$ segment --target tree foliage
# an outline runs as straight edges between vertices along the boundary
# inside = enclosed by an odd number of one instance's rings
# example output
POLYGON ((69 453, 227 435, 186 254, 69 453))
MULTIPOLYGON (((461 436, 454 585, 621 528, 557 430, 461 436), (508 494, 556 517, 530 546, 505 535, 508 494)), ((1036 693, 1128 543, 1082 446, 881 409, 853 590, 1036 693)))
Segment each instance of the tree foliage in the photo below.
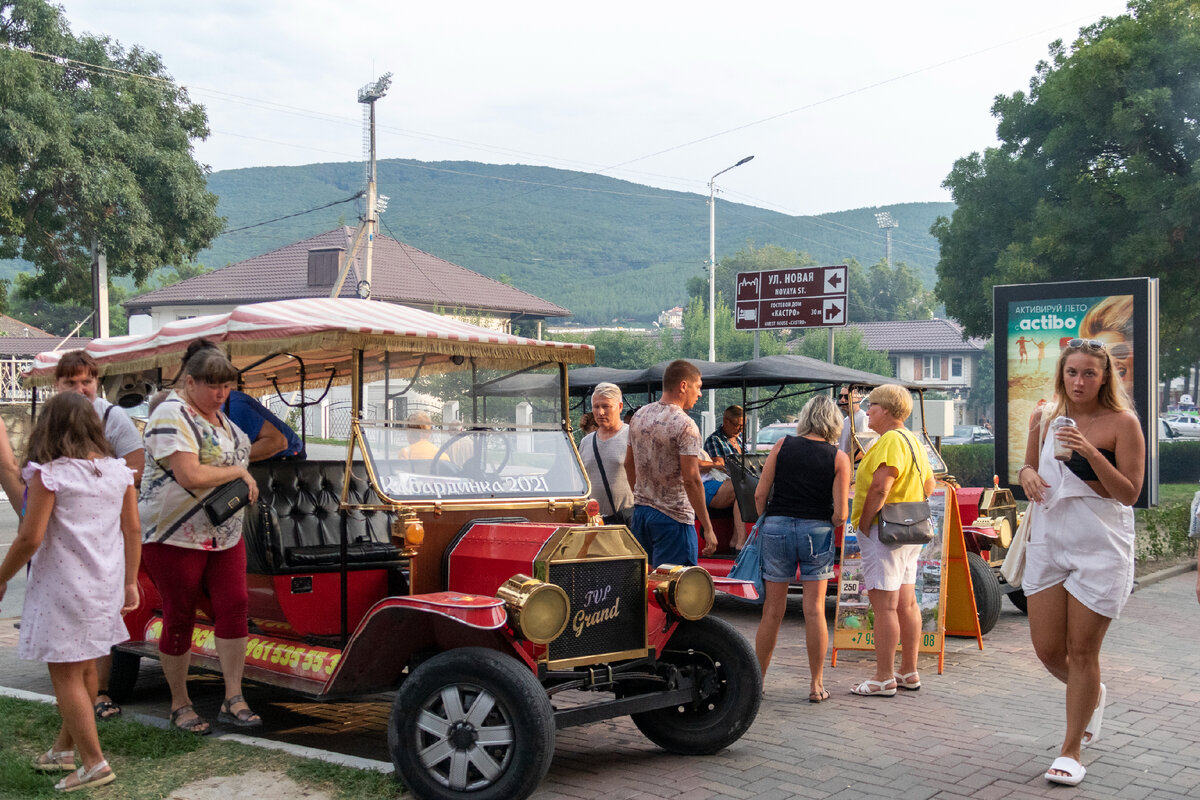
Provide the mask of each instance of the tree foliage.
POLYGON ((1160 278, 1161 337, 1165 366, 1176 370, 1200 356, 1200 300, 1195 277, 1200 248, 1200 175, 1195 168, 1200 152, 1200 8, 1194 0, 1133 0, 1126 15, 1104 19, 1084 29, 1069 48, 1059 41, 1050 46, 1049 59, 1038 64, 1028 91, 998 97, 993 106, 1001 146, 959 159, 944 182, 958 205, 951 219, 941 218, 931 229, 942 245, 936 293, 971 336, 987 335, 992 324, 991 289, 996 284, 1150 276, 1160 278))
POLYGON ((18 275, 18 289, 23 295, 64 302, 91 303, 90 252, 93 236, 106 249, 110 276, 131 276, 140 286, 156 268, 181 265, 213 241, 223 225, 215 211, 218 198, 206 190, 206 170, 193 159, 191 141, 208 136, 206 115, 169 76, 158 55, 135 46, 127 49, 106 37, 73 36, 59 8, 41 0, 0 0, 0 185, 0 258, 21 258, 35 265, 36 274, 18 275))
MULTIPOLYGON (((865 270, 857 259, 845 258, 840 261, 847 265, 848 317, 849 321, 884 321, 932 318, 936 301, 932 292, 926 290, 919 276, 904 262, 897 263, 890 271, 885 258, 865 270)), ((749 242, 746 248, 718 262, 716 270, 717 294, 730 302, 735 296, 735 280, 738 273, 817 266, 819 262, 807 253, 785 249, 776 245, 756 246, 749 242)), ((706 273, 690 278, 687 283, 688 296, 708 302, 708 277, 706 273)))

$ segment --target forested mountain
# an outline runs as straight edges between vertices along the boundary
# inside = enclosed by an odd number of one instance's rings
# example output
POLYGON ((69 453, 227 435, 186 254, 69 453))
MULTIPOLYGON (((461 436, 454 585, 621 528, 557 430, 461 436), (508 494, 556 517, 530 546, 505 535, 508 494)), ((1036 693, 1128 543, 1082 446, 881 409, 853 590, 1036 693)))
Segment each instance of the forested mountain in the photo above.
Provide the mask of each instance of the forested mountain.
MULTIPOLYGON (((391 199, 382 219, 382 232, 433 254, 493 277, 507 276, 514 285, 571 309, 579 323, 599 323, 619 319, 652 321, 662 309, 686 303, 686 279, 704 273, 708 247, 707 196, 658 189, 593 174, 533 166, 385 160, 378 163, 378 190, 391 199)), ((210 268, 253 256, 345 223, 356 224, 363 201, 335 205, 310 213, 300 213, 347 198, 363 188, 362 163, 330 163, 293 167, 265 167, 213 172, 208 188, 220 197, 219 213, 227 218, 226 232, 197 259, 210 268)), ((736 252, 750 242, 806 252, 823 264, 854 258, 868 266, 884 256, 885 239, 874 218, 875 211, 889 210, 900 226, 893 233, 893 260, 907 262, 932 289, 938 247, 928 231, 936 216, 951 214, 950 203, 917 203, 797 217, 717 199, 717 258, 736 252)), ((2 273, 9 274, 18 267, 9 261, 2 273)))

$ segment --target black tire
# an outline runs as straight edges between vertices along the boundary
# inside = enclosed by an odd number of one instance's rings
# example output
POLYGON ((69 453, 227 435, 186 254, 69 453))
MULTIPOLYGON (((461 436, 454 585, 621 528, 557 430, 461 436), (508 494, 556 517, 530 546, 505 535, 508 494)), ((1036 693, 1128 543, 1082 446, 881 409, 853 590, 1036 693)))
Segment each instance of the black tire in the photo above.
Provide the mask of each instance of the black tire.
POLYGON ((112 652, 112 664, 108 682, 108 696, 118 704, 126 703, 132 701, 140 666, 140 656, 124 652, 114 648, 112 652))
POLYGON ((648 739, 670 752, 688 755, 704 755, 718 752, 739 739, 749 728, 757 715, 762 695, 761 673, 755 653, 740 633, 724 620, 708 617, 699 620, 681 622, 659 657, 659 661, 693 675, 701 687, 701 698, 694 703, 633 714, 632 720, 648 739))
POLYGON ((1020 589, 1012 589, 1007 595, 1008 598, 1017 609, 1023 614, 1028 615, 1027 600, 1024 592, 1020 589))
POLYGON ((548 770, 553 756, 555 728, 552 706, 544 690, 529 668, 512 657, 486 648, 458 648, 434 656, 417 667, 399 687, 391 712, 388 730, 388 746, 395 770, 416 798, 472 798, 476 800, 520 799, 532 794, 548 770), (483 731, 492 743, 482 745, 478 739, 483 731))
POLYGON ((1002 599, 999 581, 989 565, 978 553, 968 552, 967 557, 978 616, 981 634, 987 634, 993 629, 999 617, 1002 599))

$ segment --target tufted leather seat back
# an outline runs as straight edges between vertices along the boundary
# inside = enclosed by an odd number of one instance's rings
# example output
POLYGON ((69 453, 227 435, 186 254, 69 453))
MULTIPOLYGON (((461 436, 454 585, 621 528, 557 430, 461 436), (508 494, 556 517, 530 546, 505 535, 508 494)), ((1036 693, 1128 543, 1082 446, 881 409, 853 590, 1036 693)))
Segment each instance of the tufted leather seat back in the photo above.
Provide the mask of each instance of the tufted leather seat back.
MULTIPOLYGON (((258 484, 260 496, 257 506, 248 510, 244 528, 247 541, 248 568, 251 572, 272 573, 330 569, 339 567, 342 526, 346 526, 349 565, 380 564, 399 559, 397 549, 390 544, 391 514, 383 511, 339 510, 346 464, 341 461, 284 461, 259 463, 251 466, 251 472, 258 484)), ((380 504, 381 500, 367 482, 363 465, 355 464, 351 476, 348 497, 350 503, 380 504)))

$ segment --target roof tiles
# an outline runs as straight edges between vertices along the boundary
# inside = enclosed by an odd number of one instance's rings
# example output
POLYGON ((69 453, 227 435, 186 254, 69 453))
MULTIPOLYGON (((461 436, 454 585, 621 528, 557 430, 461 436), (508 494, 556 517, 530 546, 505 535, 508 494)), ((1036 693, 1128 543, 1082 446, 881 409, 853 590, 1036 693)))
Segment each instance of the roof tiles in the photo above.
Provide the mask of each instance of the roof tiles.
MULTIPOLYGON (((552 317, 569 316, 571 312, 546 300, 437 257, 386 236, 377 235, 374 242, 371 295, 373 299, 420 307, 463 308, 473 311, 552 317)), ((308 254, 311 249, 350 248, 354 229, 344 226, 128 300, 124 305, 132 312, 163 305, 221 305, 328 296, 331 286, 308 286, 308 254)), ((340 297, 355 297, 357 284, 364 270, 365 248, 361 246, 340 293, 340 297)))

